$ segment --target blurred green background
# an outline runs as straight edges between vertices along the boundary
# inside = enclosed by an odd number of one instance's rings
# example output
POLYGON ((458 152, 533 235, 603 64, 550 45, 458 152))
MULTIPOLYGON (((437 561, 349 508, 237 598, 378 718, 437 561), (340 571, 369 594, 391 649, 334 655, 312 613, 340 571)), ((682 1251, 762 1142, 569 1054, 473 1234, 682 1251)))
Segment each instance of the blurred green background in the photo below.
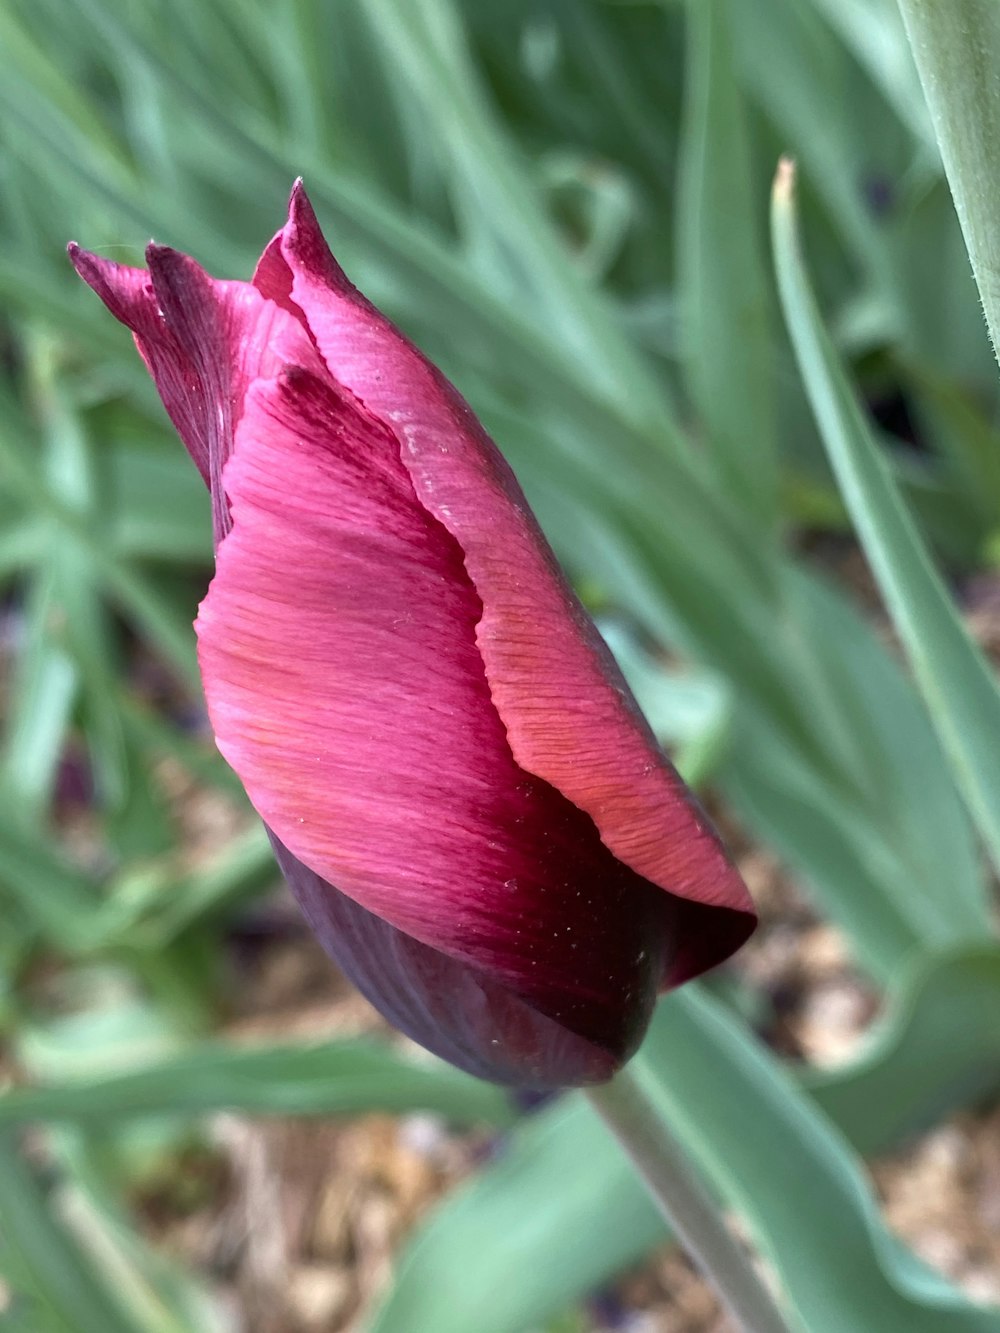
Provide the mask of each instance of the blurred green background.
MULTIPOLYGON (((894 3, 884 0, 691 0, 691 4, 566 0, 0 0, 0 654, 3 736, 0 752, 0 1328, 17 1333, 295 1332, 293 1316, 259 1309, 222 1260, 211 1270, 163 1242, 156 1209, 184 1217, 232 1189, 232 1136, 257 1134, 258 1117, 430 1112, 409 1127, 478 1126, 430 1192, 480 1166, 416 1239, 374 1318, 379 1333, 519 1333, 604 1327, 587 1294, 666 1239, 664 1229, 584 1103, 570 1096, 523 1119, 511 1099, 388 1041, 261 1022, 252 994, 276 948, 309 949, 278 895, 268 845, 205 727, 190 623, 212 572, 209 503, 124 332, 68 268, 66 241, 136 264, 150 236, 191 253, 217 276, 248 277, 301 174, 342 266, 457 382, 499 441, 664 740, 749 855, 777 858, 880 1012, 867 1045, 838 1069, 789 1068, 775 1049, 776 997, 751 963, 665 1002, 648 1046, 663 1098, 690 1149, 778 1272, 799 1324, 810 1331, 1000 1329, 889 1237, 856 1154, 881 1152, 1000 1088, 1000 971, 992 880, 929 715, 908 678, 867 574, 782 320, 767 236, 769 186, 780 152, 798 160, 801 230, 834 365, 865 405, 855 444, 882 460, 962 607, 1000 601, 1000 383, 923 97, 894 3)), ((946 703, 963 694, 961 666, 934 681, 946 703)), ((234 1256, 248 1224, 229 1217, 234 1256)))

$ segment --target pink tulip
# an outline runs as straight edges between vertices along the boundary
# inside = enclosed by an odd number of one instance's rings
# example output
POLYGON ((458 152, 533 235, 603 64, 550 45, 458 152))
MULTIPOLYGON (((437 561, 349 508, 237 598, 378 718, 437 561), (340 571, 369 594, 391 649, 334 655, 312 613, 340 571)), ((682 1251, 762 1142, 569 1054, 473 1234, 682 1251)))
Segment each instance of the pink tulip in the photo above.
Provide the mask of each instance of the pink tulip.
POLYGON ((287 223, 267 247, 251 283, 215 280, 183 254, 151 244, 148 273, 69 247, 77 271, 129 329, 188 450, 212 492, 217 570, 195 623, 205 695, 217 742, 271 833, 279 863, 310 924, 334 959, 390 1021, 437 1054, 482 1077, 539 1088, 604 1081, 633 1053, 645 1030, 657 992, 700 974, 737 950, 754 927, 753 905, 708 821, 660 749, 597 632, 566 582, 508 466, 457 391, 350 283, 329 252, 303 188, 295 186, 287 223))

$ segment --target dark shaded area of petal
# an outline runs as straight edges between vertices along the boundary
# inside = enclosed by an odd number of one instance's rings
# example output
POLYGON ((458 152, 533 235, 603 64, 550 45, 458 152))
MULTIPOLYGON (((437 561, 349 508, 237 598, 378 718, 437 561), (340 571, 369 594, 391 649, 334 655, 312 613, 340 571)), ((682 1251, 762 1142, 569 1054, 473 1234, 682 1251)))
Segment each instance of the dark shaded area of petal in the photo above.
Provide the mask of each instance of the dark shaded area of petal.
POLYGON ((328 954, 363 995, 396 1028, 439 1057, 473 1075, 499 1083, 541 1090, 601 1082, 611 1077, 630 1054, 643 1029, 637 1028, 629 1041, 613 1050, 585 1040, 543 1015, 481 972, 413 939, 335 889, 291 854, 272 833, 271 838, 278 864, 308 922, 328 954))

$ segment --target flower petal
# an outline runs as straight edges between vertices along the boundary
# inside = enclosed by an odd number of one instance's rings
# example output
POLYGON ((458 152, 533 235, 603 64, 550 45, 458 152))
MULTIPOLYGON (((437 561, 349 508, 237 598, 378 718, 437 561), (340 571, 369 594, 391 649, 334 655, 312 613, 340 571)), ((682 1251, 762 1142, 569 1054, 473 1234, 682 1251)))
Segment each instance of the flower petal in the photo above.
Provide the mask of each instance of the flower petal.
POLYGON ((317 938, 348 979, 392 1025, 441 1058, 475 1076, 497 1082, 539 1090, 601 1082, 611 1077, 621 1062, 621 1054, 577 1036, 486 975, 414 939, 339 892, 302 863, 271 834, 279 867, 317 938))
POLYGON ((79 274, 101 299, 112 314, 132 331, 137 348, 153 378, 165 407, 207 485, 210 479, 210 452, 201 399, 189 403, 188 389, 194 379, 190 356, 163 319, 148 271, 118 264, 101 256, 83 250, 72 242, 68 248, 70 259, 79 274))
POLYGON ((79 274, 99 295, 113 315, 132 330, 138 350, 151 373, 167 411, 212 494, 216 541, 228 530, 228 511, 220 481, 248 384, 261 375, 273 375, 285 361, 318 365, 306 329, 289 311, 263 297, 251 283, 213 280, 193 259, 170 248, 151 244, 146 252, 149 271, 122 266, 71 245, 68 252, 79 274))
POLYGON ((545 782, 517 767, 492 700, 474 635, 482 610, 454 539, 417 499, 393 434, 329 380, 293 367, 274 381, 257 381, 248 392, 225 479, 234 524, 217 553, 217 572, 198 618, 199 653, 211 721, 220 749, 240 776, 256 809, 283 844, 319 877, 415 940, 472 968, 561 1025, 623 1060, 645 1027, 672 938, 675 902, 611 855, 588 816, 545 782))
MULTIPOLYGON (((370 413, 393 430, 418 499, 456 540, 483 608, 476 637, 492 696, 517 763, 591 816, 606 846, 639 875, 687 901, 679 950, 670 960, 664 983, 676 984, 723 960, 749 936, 755 921, 752 902, 710 824, 657 744, 603 642, 566 582, 511 471, 458 392, 348 281, 330 254, 301 185, 296 186, 279 246, 291 274, 290 302, 302 312, 330 371, 370 413)), ((268 255, 267 280, 279 281, 273 242, 268 255)))

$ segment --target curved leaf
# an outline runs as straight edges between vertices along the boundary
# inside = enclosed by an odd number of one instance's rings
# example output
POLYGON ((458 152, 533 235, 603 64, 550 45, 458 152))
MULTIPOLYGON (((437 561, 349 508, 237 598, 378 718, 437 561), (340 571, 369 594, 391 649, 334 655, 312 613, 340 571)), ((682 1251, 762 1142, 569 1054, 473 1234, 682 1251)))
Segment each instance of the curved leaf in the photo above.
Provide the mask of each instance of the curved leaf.
POLYGON ((887 1231, 860 1163, 844 1139, 762 1046, 750 1040, 741 1024, 702 991, 690 987, 665 1000, 643 1050, 642 1077, 675 1132, 729 1205, 741 1213, 759 1247, 770 1260, 807 1333, 841 1333, 846 1329, 877 1329, 881 1333, 997 1333, 1000 1311, 975 1308, 945 1282, 924 1269, 887 1231))
MULTIPOLYGON (((572 1095, 530 1119, 515 1131, 504 1156, 437 1210, 413 1241, 370 1333, 406 1333, 423 1322, 437 1333, 519 1333, 578 1300, 669 1236, 618 1146, 582 1097, 572 1095)), ((856 1164, 829 1121, 813 1112, 777 1066, 719 1006, 689 990, 680 994, 681 1014, 659 1013, 643 1053, 685 1107, 686 1122, 714 1125, 715 1152, 750 1181, 759 1170, 749 1158, 747 1126, 764 1118, 762 1107, 772 1096, 792 1109, 778 1114, 793 1122, 774 1137, 765 1133, 765 1159, 775 1171, 760 1192, 776 1196, 775 1210, 799 1171, 810 1184, 787 1220, 791 1230, 828 1226, 826 1201, 832 1171, 839 1227, 829 1240, 830 1259, 790 1285, 813 1284, 836 1263, 839 1242, 865 1272, 879 1302, 904 1309, 907 1329, 915 1300, 915 1330, 1000 1328, 996 1315, 959 1310, 953 1325, 944 1309, 920 1307, 923 1273, 911 1291, 912 1262, 890 1243, 880 1227, 878 1244, 871 1243, 872 1206, 856 1164), (802 1148, 810 1140, 819 1140, 815 1156, 802 1148), (726 1108, 714 1112, 714 1098, 726 1108)), ((872 1152, 962 1101, 970 1092, 1000 1087, 997 1025, 1000 949, 951 954, 910 975, 858 1065, 807 1077, 807 1088, 857 1148, 872 1152), (935 1071, 946 1068, 942 1084, 950 1102, 943 1105, 935 1071), (940 1021, 927 1028, 928 1013, 941 1013, 940 1021)), ((885 1333, 901 1324, 859 1321, 844 1305, 854 1282, 853 1270, 828 1282, 841 1323, 809 1323, 809 1331, 871 1328, 885 1333)), ((781 1218, 769 1214, 771 1237, 781 1232, 781 1218)))
POLYGON ((292 1044, 241 1048, 216 1042, 126 1073, 46 1087, 13 1090, 0 1097, 0 1126, 43 1120, 96 1124, 147 1114, 202 1113, 225 1109, 261 1114, 324 1115, 386 1111, 433 1110, 457 1120, 509 1124, 515 1113, 504 1091, 437 1062, 411 1060, 378 1043, 359 1039, 319 1044, 292 1044))
POLYGON ((845 501, 897 629, 903 641, 929 711, 962 792, 996 864, 1000 866, 1000 692, 988 663, 965 629, 877 447, 830 338, 822 324, 799 247, 793 200, 794 168, 786 160, 779 169, 775 185, 772 217, 775 261, 784 314, 815 415, 845 501))
POLYGON ((998 183, 1000 176, 1000 11, 992 0, 950 0, 946 5, 933 0, 898 0, 920 76, 995 349, 1000 343, 1000 230, 997 225, 998 183))

